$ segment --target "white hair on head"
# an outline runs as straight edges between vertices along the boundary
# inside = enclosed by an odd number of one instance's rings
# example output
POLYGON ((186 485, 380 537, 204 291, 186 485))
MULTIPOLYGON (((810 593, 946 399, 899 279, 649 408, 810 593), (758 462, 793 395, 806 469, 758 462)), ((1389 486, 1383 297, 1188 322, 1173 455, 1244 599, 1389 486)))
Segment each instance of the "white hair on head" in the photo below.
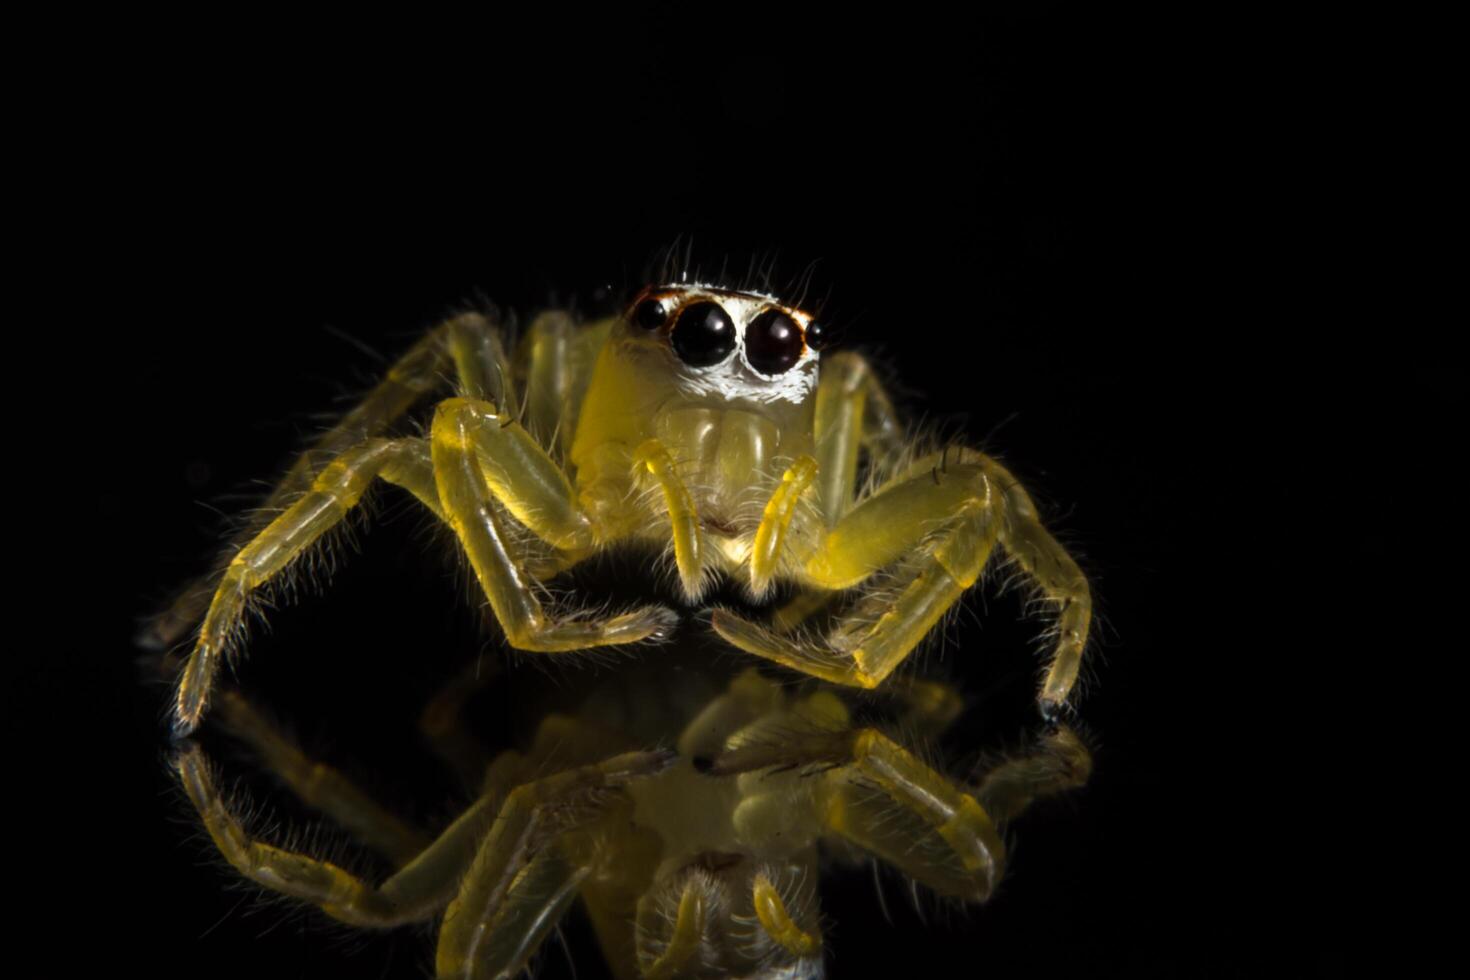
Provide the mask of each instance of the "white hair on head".
POLYGON ((694 397, 716 396, 726 400, 765 403, 784 401, 800 404, 810 398, 817 384, 819 355, 810 345, 806 345, 797 361, 787 370, 777 375, 764 374, 751 365, 746 348, 746 328, 761 313, 774 307, 788 315, 805 331, 813 319, 809 314, 783 305, 774 295, 758 292, 734 291, 706 283, 672 283, 657 288, 682 294, 685 303, 704 301, 717 302, 735 324, 735 348, 725 360, 711 366, 693 367, 682 362, 674 351, 666 349, 676 385, 682 394, 694 397))

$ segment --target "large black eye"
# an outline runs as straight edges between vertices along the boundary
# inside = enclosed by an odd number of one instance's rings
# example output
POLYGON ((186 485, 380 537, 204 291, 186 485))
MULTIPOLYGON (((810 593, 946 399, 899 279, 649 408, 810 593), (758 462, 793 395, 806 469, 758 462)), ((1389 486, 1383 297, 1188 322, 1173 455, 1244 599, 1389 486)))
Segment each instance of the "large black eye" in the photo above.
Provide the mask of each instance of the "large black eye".
POLYGON ((736 343, 735 327, 731 319, 717 303, 707 301, 690 304, 680 312, 671 337, 674 350, 683 362, 694 367, 710 366, 721 362, 734 350, 736 343))
POLYGON ((779 375, 790 369, 800 359, 804 346, 801 329, 791 317, 777 309, 768 309, 754 318, 746 329, 745 338, 746 356, 751 366, 761 373, 767 375, 779 375))
POLYGON ((631 318, 633 323, 642 328, 651 331, 661 328, 666 322, 668 318, 668 307, 662 299, 650 298, 639 303, 634 310, 631 318))
POLYGON ((805 339, 808 346, 815 350, 822 350, 830 341, 830 331, 819 322, 814 320, 809 322, 805 330, 805 339))

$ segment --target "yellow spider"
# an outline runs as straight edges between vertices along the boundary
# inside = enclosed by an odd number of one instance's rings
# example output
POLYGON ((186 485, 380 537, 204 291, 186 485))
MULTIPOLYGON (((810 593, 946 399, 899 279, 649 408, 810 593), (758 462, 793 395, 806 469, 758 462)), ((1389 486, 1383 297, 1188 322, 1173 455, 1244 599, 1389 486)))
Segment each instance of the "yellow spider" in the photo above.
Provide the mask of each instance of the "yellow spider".
POLYGON ((521 969, 573 899, 582 897, 610 963, 620 976, 820 976, 821 932, 815 897, 816 845, 880 857, 942 894, 983 901, 999 878, 1004 852, 998 828, 1036 798, 1082 783, 1091 763, 1082 742, 1057 721, 1078 676, 1092 611, 1088 584, 1075 563, 1044 528, 1027 493, 1001 464, 972 448, 914 451, 871 367, 856 353, 819 354, 822 329, 809 314, 761 293, 682 283, 645 288, 621 316, 584 326, 559 311, 540 316, 509 355, 494 324, 481 314, 463 314, 439 326, 391 367, 385 380, 295 466, 271 500, 281 512, 233 555, 206 604, 189 594, 154 625, 152 642, 171 646, 203 612, 203 622, 178 684, 174 730, 187 736, 206 715, 220 662, 234 652, 250 600, 348 514, 376 478, 403 487, 453 530, 511 647, 553 657, 597 647, 664 641, 615 678, 647 712, 608 712, 605 698, 544 720, 533 744, 493 760, 479 801, 432 842, 418 840, 331 771, 309 761, 232 691, 219 696, 224 724, 247 739, 301 796, 385 852, 400 870, 376 888, 331 864, 253 840, 218 792, 200 749, 188 745, 177 759, 183 783, 220 850, 245 876, 354 924, 383 927, 445 913, 436 962, 440 977, 503 976, 521 969), (895 671, 975 582, 1000 548, 1057 608, 1056 644, 1037 696, 1050 730, 1027 755, 1000 765, 974 788, 954 783, 880 729, 853 725, 848 703, 868 689, 893 700, 908 731, 942 728, 958 712, 953 691, 895 671), (681 615, 662 604, 624 610, 552 608, 542 583, 606 549, 640 541, 671 548, 680 593, 692 607, 720 575, 738 578, 759 607, 780 582, 794 594, 760 623, 718 607, 708 618, 714 635, 687 627, 669 644, 681 615), (709 646, 722 642, 807 677, 785 690, 756 672, 719 669, 709 646), (426 437, 383 435, 453 373, 458 393, 436 405, 426 437), (667 657, 706 667, 674 679, 667 657))
POLYGON ((523 339, 525 391, 522 411, 499 335, 484 317, 472 314, 446 322, 400 360, 377 389, 315 448, 319 457, 342 447, 299 498, 234 557, 213 596, 177 693, 176 730, 185 735, 196 726, 252 591, 267 583, 345 516, 376 477, 403 486, 454 530, 512 647, 550 654, 660 639, 679 621, 675 611, 656 605, 614 615, 546 610, 535 582, 608 547, 636 540, 671 541, 684 598, 697 603, 715 572, 743 576, 757 599, 778 579, 790 579, 805 593, 768 628, 716 609, 711 626, 723 639, 749 653, 837 684, 873 688, 882 683, 979 577, 997 543, 1059 608, 1058 643, 1038 696, 1042 714, 1054 719, 1076 682, 1091 618, 1090 589, 1076 564, 1046 531, 1022 485, 991 457, 964 447, 911 457, 889 401, 862 357, 838 353, 818 373, 820 329, 810 316, 764 295, 673 284, 644 291, 624 316, 580 329, 565 315, 543 315, 523 339), (461 394, 438 404, 428 438, 372 438, 439 383, 449 363, 457 372, 461 394), (855 590, 855 599, 820 639, 792 637, 790 628, 824 601, 855 590), (858 498, 859 454, 867 447, 871 487, 858 498), (534 542, 513 532, 511 521, 530 532, 534 542))

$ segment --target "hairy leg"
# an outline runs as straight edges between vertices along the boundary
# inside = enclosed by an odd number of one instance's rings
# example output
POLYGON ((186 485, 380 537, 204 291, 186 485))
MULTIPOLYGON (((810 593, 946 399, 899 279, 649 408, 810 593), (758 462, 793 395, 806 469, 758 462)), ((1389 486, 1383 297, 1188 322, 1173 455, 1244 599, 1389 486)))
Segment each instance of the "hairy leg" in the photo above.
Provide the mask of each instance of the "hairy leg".
POLYGON ((871 461, 896 458, 902 446, 902 431, 890 400, 865 359, 855 353, 839 352, 825 358, 816 395, 815 420, 817 475, 817 497, 820 510, 829 526, 839 521, 851 508, 856 494, 860 450, 866 447, 871 461))
POLYGON ((830 767, 824 776, 820 805, 827 830, 880 857, 942 893, 983 902, 998 881, 1004 861, 1004 846, 992 821, 972 795, 873 728, 835 732, 810 732, 791 737, 782 745, 765 745, 757 751, 736 750, 716 761, 714 772, 722 774, 768 767, 830 767))
POLYGON ((1028 749, 991 767, 975 792, 976 799, 1002 828, 1039 799, 1082 786, 1090 779, 1092 767, 1091 754, 1082 739, 1070 728, 1060 724, 1045 733, 1028 749))
POLYGON ((646 606, 621 615, 572 618, 550 616, 543 608, 533 577, 525 570, 496 505, 503 505, 520 523, 557 548, 575 550, 596 540, 592 524, 579 507, 565 474, 516 422, 500 415, 491 403, 455 398, 442 403, 436 413, 431 436, 433 468, 446 521, 454 528, 481 586, 512 647, 533 652, 564 652, 660 637, 677 622, 673 612, 660 606, 646 606))
MULTIPOLYGON (((353 447, 381 435, 433 390, 443 385, 445 375, 452 366, 462 391, 472 397, 493 399, 500 404, 514 403, 512 383, 498 328, 480 313, 466 313, 439 324, 391 366, 383 380, 355 407, 295 460, 289 470, 258 510, 264 517, 241 530, 223 551, 227 561, 254 538, 272 515, 278 515, 309 488, 317 475, 336 458, 353 447)), ((225 572, 224 566, 187 587, 166 610, 149 622, 137 638, 140 645, 151 650, 165 650, 177 644, 204 616, 225 572)))
POLYGON ((221 853, 243 876, 270 890, 315 904, 333 917, 354 925, 385 928, 429 918, 447 903, 489 820, 485 800, 470 808, 421 853, 381 885, 374 886, 334 864, 253 839, 219 793, 210 765, 199 746, 190 743, 177 755, 175 766, 183 787, 221 853))
POLYGON ((555 620, 543 612, 534 580, 523 570, 519 550, 509 540, 498 505, 553 547, 575 550, 589 546, 596 539, 590 522, 577 506, 568 478, 523 428, 486 401, 456 397, 439 405, 428 447, 420 440, 375 440, 349 450, 319 473, 310 490, 243 548, 229 566, 215 594, 179 687, 175 728, 182 734, 191 731, 202 717, 220 660, 240 626, 250 593, 276 576, 352 510, 375 477, 406 487, 456 531, 496 615, 512 645, 529 651, 568 651, 601 645, 634 642, 661 634, 673 625, 674 614, 660 607, 646 607, 621 616, 555 620))
POLYGON ((215 715, 227 730, 251 748, 265 767, 285 784, 302 802, 327 816, 357 839, 389 859, 397 867, 405 866, 430 845, 429 837, 381 805, 336 769, 309 757, 262 712, 237 691, 225 689, 216 696, 215 715))
POLYGON ((420 440, 373 440, 347 451, 320 472, 308 492, 270 524, 235 556, 226 570, 210 604, 195 647, 182 672, 176 701, 175 732, 181 735, 192 731, 203 717, 221 659, 231 653, 251 594, 274 578, 347 515, 373 480, 380 478, 408 489, 435 513, 441 512, 426 445, 420 440))
POLYGON ((789 625, 779 633, 718 610, 711 619, 715 630, 738 648, 832 682, 868 688, 881 684, 978 580, 997 543, 1058 609, 1057 644, 1037 698, 1043 716, 1054 718, 1068 698, 1078 675, 1092 613, 1088 584, 1074 561, 1044 528, 1028 495, 1015 478, 995 461, 973 450, 955 449, 917 461, 908 473, 852 510, 829 530, 803 565, 808 587, 823 590, 861 589, 855 604, 838 618, 824 638, 815 641, 794 635, 789 625), (874 576, 885 569, 896 569, 896 580, 875 588, 874 576))
POLYGON ((825 638, 819 641, 776 633, 719 609, 712 617, 713 628, 726 640, 746 651, 836 683, 873 689, 884 680, 933 628, 959 597, 978 579, 997 535, 983 479, 977 487, 939 486, 911 480, 862 504, 830 530, 804 568, 812 586, 833 590, 864 584, 875 572, 904 558, 912 558, 897 588, 879 591, 873 587, 835 621, 825 638))
POLYGON ((604 344, 614 321, 608 320, 588 325, 579 325, 565 311, 548 311, 535 318, 517 350, 519 375, 524 378, 525 398, 521 421, 539 444, 559 459, 567 457, 575 432, 575 425, 598 352, 604 344))
POLYGON ((986 901, 1001 876, 1006 855, 999 830, 1039 798, 1083 786, 1091 772, 1091 758, 1083 742, 1069 729, 1060 725, 1044 734, 1029 750, 992 768, 978 788, 965 787, 939 772, 875 729, 797 732, 781 741, 736 748, 716 759, 710 771, 716 775, 805 766, 824 773, 819 797, 827 830, 886 861, 940 893, 977 901, 986 901))
POLYGON ((557 849, 556 839, 586 817, 578 810, 598 810, 593 800, 599 791, 615 790, 632 780, 658 774, 674 760, 671 752, 629 752, 598 764, 562 772, 517 787, 506 798, 489 833, 484 837, 454 900, 450 904, 440 936, 435 966, 439 977, 508 976, 520 969, 535 947, 528 939, 541 940, 573 896, 584 870, 557 849), (525 914, 528 908, 539 909, 535 916, 525 914), (534 922, 543 928, 527 929, 534 922))

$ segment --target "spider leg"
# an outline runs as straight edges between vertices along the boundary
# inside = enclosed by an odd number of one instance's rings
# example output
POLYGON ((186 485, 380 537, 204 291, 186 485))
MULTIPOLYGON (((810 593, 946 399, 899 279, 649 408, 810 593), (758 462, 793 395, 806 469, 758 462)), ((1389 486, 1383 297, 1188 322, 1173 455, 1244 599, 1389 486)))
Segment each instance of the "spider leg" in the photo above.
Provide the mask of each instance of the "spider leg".
POLYGON ((758 719, 776 711, 783 701, 783 694, 779 685, 761 675, 757 669, 751 667, 732 678, 727 690, 709 703, 685 726, 676 743, 680 755, 691 758, 697 770, 720 753, 728 737, 758 719))
POLYGON ((996 538, 996 528, 984 483, 969 487, 959 480, 941 486, 911 479, 861 504, 833 527, 804 566, 807 582, 832 591, 863 583, 876 571, 907 555, 918 557, 897 595, 872 591, 836 620, 824 644, 773 632, 721 609, 712 615, 712 627, 725 639, 743 650, 832 682, 871 689, 879 685, 938 622, 945 612, 979 576, 996 538), (925 545, 938 524, 942 531, 936 543, 925 545))
POLYGON ((332 917, 354 925, 385 928, 429 918, 452 898, 458 880, 489 820, 489 802, 483 798, 464 813, 414 859, 380 885, 373 886, 336 865, 253 839, 219 793, 209 761, 197 745, 188 743, 178 755, 174 764, 184 789, 222 855, 244 876, 267 889, 316 904, 332 917))
POLYGON ((926 478, 946 483, 969 472, 968 467, 979 466, 993 491, 992 504, 998 518, 997 536, 1000 546, 1057 610, 1057 621, 1052 631, 1058 639, 1042 681, 1038 701, 1043 715, 1052 720, 1068 700, 1078 677, 1091 625, 1092 603, 1089 583, 1073 558, 1045 529, 1033 501, 1019 480, 994 458, 967 447, 950 447, 914 461, 906 474, 910 481, 921 481, 926 478))
POLYGON ((421 440, 374 440, 349 450, 320 472, 311 489, 242 549, 227 568, 206 615, 197 644, 182 674, 174 726, 181 735, 193 730, 201 718, 223 653, 239 626, 250 594, 275 576, 346 515, 377 476, 405 487, 455 530, 496 615, 513 647, 535 651, 570 651, 601 645, 634 642, 660 634, 673 625, 674 614, 661 607, 647 607, 613 617, 556 620, 547 616, 508 539, 495 503, 502 504, 518 521, 554 547, 577 551, 595 543, 594 527, 577 505, 568 477, 520 425, 497 413, 492 402, 452 397, 438 406, 428 446, 421 440))
MULTIPOLYGON (((326 465, 349 449, 385 432, 427 394, 438 387, 452 364, 463 392, 472 397, 494 399, 497 404, 513 403, 512 379, 497 327, 480 313, 467 313, 443 322, 419 341, 392 365, 383 380, 359 403, 297 459, 260 508, 262 514, 278 515, 307 489, 326 465)), ((147 624, 137 640, 141 647, 163 651, 177 644, 204 616, 224 574, 223 568, 189 585, 168 608, 147 624)), ((224 549, 225 556, 234 556, 254 538, 265 522, 260 520, 241 530, 224 549)))
POLYGON ((429 846, 429 838, 380 804, 336 769, 311 758, 269 718, 238 692, 226 689, 218 694, 214 714, 229 732, 250 747, 267 769, 284 783, 302 802, 327 816, 369 847, 388 858, 398 867, 406 865, 429 846))
POLYGON ((595 809, 599 791, 615 790, 633 780, 663 771, 673 760, 672 752, 628 752, 595 765, 565 771, 517 786, 506 798, 489 833, 484 837, 454 900, 450 903, 439 939, 436 967, 439 978, 509 976, 521 969, 576 895, 590 867, 569 857, 556 841, 585 817, 586 808, 595 809))
MULTIPOLYGON (((301 801, 332 819, 363 843, 401 867, 428 846, 428 837, 381 805, 340 772, 305 755, 297 744, 264 712, 260 711, 240 692, 227 689, 220 692, 216 704, 216 716, 226 730, 249 747, 272 774, 282 781, 301 801)), ((144 660, 162 681, 173 681, 182 665, 182 658, 167 651, 144 660)))
POLYGON ((446 521, 454 528, 485 594, 512 647, 533 652, 568 652, 595 646, 630 643, 662 635, 676 622, 674 613, 652 605, 614 616, 556 619, 546 613, 493 504, 500 503, 523 525, 556 548, 574 551, 590 546, 598 538, 593 524, 581 510, 565 473, 519 424, 498 414, 492 403, 454 397, 441 403, 435 414, 431 436, 433 467, 446 521))
POLYGON ((764 745, 754 752, 739 747, 716 760, 712 773, 727 774, 770 767, 831 765, 824 776, 818 803, 826 830, 874 854, 944 894, 959 895, 974 901, 984 901, 1000 878, 1005 847, 992 820, 973 796, 878 731, 870 728, 835 732, 794 733, 781 744, 764 745))
POLYGON ((1060 726, 1044 736, 1032 750, 995 768, 977 790, 965 788, 923 762, 877 729, 793 732, 780 742, 733 748, 716 759, 709 771, 715 776, 828 763, 818 797, 827 831, 879 857, 942 894, 984 902, 1001 876, 1006 855, 999 829, 1038 798, 1083 785, 1090 774, 1090 754, 1072 731, 1060 726))
MULTIPOLYGON (((598 352, 603 346, 615 320, 611 319, 580 327, 569 313, 553 310, 541 314, 532 323, 517 350, 517 357, 523 359, 517 368, 524 379, 525 398, 521 421, 537 442, 558 458, 565 458, 569 453, 575 433, 575 425, 598 352)), ((491 398, 497 404, 506 404, 491 398)))
POLYGON ((180 736, 194 730, 203 715, 219 664, 240 627, 250 594, 275 576, 346 516, 375 477, 404 487, 437 514, 442 514, 434 482, 427 445, 419 439, 373 440, 345 452, 317 476, 310 489, 239 552, 227 567, 211 602, 194 649, 183 670, 177 695, 175 729, 180 736))
POLYGON ((1064 725, 1057 725, 1038 739, 1032 749, 991 768, 974 794, 978 801, 998 824, 1003 826, 1017 817, 1037 799, 1082 786, 1090 779, 1092 764, 1091 753, 1074 731, 1064 725))
POLYGON ((816 440, 817 496, 820 509, 829 526, 841 519, 852 506, 856 490, 860 449, 866 447, 871 459, 892 458, 902 450, 902 430, 889 398, 866 360, 853 352, 839 352, 824 358, 816 395, 814 430, 816 440))
MULTIPOLYGON (((859 474, 860 451, 867 450, 870 470, 888 470, 903 451, 902 430, 890 399, 865 359, 858 354, 844 351, 825 357, 816 394, 814 422, 815 443, 815 474, 804 473, 801 459, 788 471, 776 493, 779 497, 800 477, 803 481, 791 498, 799 497, 807 482, 813 482, 817 509, 829 528, 852 508, 859 474)), ((751 560, 752 586, 757 595, 762 594, 776 568, 784 542, 781 535, 772 535, 764 550, 759 536, 774 519, 787 499, 774 496, 763 519, 751 560)), ((787 633, 832 604, 836 596, 827 590, 802 590, 776 612, 771 623, 778 632, 787 633)), ((783 533, 790 519, 788 511, 779 527, 783 533)))
POLYGON ((549 772, 556 772, 592 765, 607 758, 610 750, 625 743, 625 739, 615 732, 568 715, 553 713, 541 719, 531 744, 525 753, 515 749, 503 750, 480 774, 483 793, 498 801, 506 799, 515 788, 549 772))
POLYGON ((826 823, 829 831, 888 862, 939 893, 985 902, 1002 876, 1006 853, 999 832, 1005 819, 1014 816, 1034 799, 1081 785, 1089 771, 1087 751, 1069 730, 1059 729, 1036 749, 1030 758, 1048 777, 1027 780, 1017 773, 1024 765, 997 773, 978 790, 969 790, 930 767, 880 733, 871 729, 855 733, 850 764, 827 774, 826 823), (1002 797, 1001 787, 1017 790, 1004 813, 986 805, 1002 797))
POLYGON ((1043 679, 1040 698, 1043 714, 1053 718, 1067 700, 1078 678, 1091 625, 1092 613, 1091 591, 1086 578, 1072 557, 1046 530, 1027 491, 1011 473, 991 458, 973 453, 985 466, 993 483, 1003 495, 1002 519, 999 532, 1000 543, 1006 552, 1037 585, 1045 599, 1057 608, 1057 621, 1054 629, 1057 639, 1051 662, 1043 679))
POLYGON ((998 543, 1059 609, 1057 645, 1037 695, 1042 714, 1053 718, 1066 701, 1077 678, 1091 618, 1090 590, 1077 564, 1044 528, 1028 495, 1011 474, 992 459, 970 449, 952 449, 915 462, 908 473, 847 513, 831 527, 803 566, 807 585, 830 591, 864 586, 856 604, 838 619, 821 644, 770 631, 719 609, 713 616, 713 628, 728 641, 746 651, 836 683, 871 688, 883 682, 977 580, 998 543), (875 589, 869 582, 878 570, 890 567, 898 574, 898 589, 875 589))

